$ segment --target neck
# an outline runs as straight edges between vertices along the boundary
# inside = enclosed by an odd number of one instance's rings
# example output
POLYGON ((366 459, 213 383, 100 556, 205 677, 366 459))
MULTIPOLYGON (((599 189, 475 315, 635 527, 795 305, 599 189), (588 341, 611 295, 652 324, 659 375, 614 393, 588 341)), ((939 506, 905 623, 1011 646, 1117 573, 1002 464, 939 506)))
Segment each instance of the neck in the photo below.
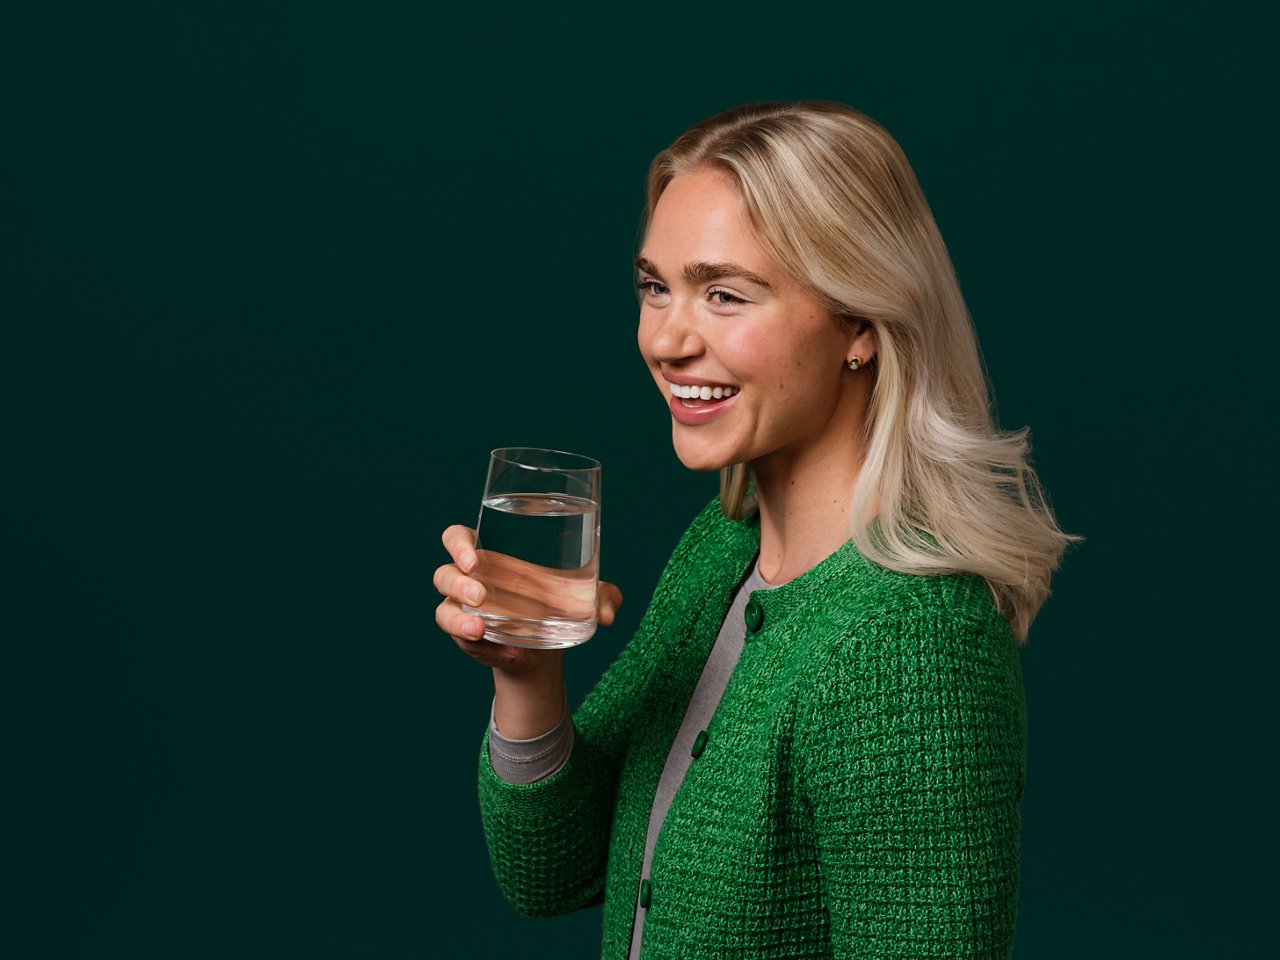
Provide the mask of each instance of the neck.
POLYGON ((851 535, 849 509, 853 486, 858 474, 857 460, 851 456, 835 461, 792 465, 784 470, 756 468, 756 497, 760 520, 760 574, 769 583, 784 583, 796 578, 837 550, 851 535))
POLYGON ((809 435, 750 464, 756 485, 755 497, 760 519, 760 574, 768 583, 781 584, 796 578, 830 556, 852 537, 851 501, 864 456, 862 445, 873 385, 871 376, 848 376, 840 381, 840 395, 828 420, 809 435))
POLYGON ((760 521, 760 574, 767 582, 778 584, 795 579, 835 552, 852 536, 850 505, 864 454, 861 444, 871 392, 871 378, 855 377, 843 381, 841 398, 830 421, 812 437, 790 449, 782 449, 752 463, 760 521))

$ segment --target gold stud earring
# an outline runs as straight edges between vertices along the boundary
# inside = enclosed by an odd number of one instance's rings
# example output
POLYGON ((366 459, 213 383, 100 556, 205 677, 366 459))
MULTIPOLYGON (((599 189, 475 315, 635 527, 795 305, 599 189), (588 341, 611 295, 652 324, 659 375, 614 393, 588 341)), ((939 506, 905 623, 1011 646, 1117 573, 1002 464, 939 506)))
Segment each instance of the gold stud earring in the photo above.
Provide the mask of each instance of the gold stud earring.
POLYGON ((863 361, 861 357, 855 355, 849 360, 847 365, 850 370, 855 371, 862 365, 863 361))

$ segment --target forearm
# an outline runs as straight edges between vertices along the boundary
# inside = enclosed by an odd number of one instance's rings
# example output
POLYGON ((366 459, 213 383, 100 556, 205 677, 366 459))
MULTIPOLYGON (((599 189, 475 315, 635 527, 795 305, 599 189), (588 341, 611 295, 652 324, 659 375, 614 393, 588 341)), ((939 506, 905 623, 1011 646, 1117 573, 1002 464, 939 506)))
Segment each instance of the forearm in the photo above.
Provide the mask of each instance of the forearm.
POLYGON ((522 673, 517 673, 495 668, 493 672, 495 691, 493 710, 493 721, 504 737, 515 740, 527 740, 544 734, 556 726, 564 716, 566 708, 566 696, 563 676, 562 651, 547 651, 534 668, 522 673))
POLYGON ((561 653, 554 651, 539 659, 536 669, 518 674, 494 670, 495 696, 490 729, 481 759, 480 796, 485 833, 495 875, 507 899, 521 912, 530 916, 555 916, 596 903, 602 893, 616 770, 586 736, 576 736, 573 719, 567 715, 561 653))
POLYGON ((574 727, 566 710, 561 719, 550 731, 537 737, 520 739, 506 737, 491 717, 488 738, 490 762, 495 773, 505 782, 517 784, 531 784, 550 777, 563 767, 572 751, 574 739, 574 727))
POLYGON ((485 836, 495 876, 507 900, 521 913, 533 917, 556 916, 589 906, 602 897, 616 781, 616 771, 584 740, 576 741, 563 766, 549 777, 530 784, 513 783, 499 777, 491 761, 491 747, 487 737, 480 761, 480 803, 485 836))

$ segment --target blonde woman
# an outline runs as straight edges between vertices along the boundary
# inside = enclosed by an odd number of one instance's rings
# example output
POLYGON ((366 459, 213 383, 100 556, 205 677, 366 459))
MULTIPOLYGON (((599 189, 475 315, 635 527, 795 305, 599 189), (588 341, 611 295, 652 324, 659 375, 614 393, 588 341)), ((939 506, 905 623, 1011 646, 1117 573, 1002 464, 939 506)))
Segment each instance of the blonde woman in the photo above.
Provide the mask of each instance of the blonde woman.
MULTIPOLYGON (((973 330, 945 248, 907 159, 883 128, 851 108, 824 102, 747 105, 710 119, 684 134, 650 166, 647 226, 636 260, 640 349, 669 412, 675 451, 689 469, 721 471, 721 495, 694 520, 672 556, 635 637, 576 713, 567 714, 559 655, 490 644, 460 604, 482 602, 471 530, 452 526, 443 537, 453 561, 437 570, 438 625, 495 675, 493 716, 480 759, 480 798, 493 867, 509 900, 529 916, 548 916, 604 902, 603 958, 1007 957, 1013 944, 1018 884, 1020 808, 1025 768, 1025 714, 1018 654, 1067 540, 1040 496, 1023 435, 996 428, 973 330)), ((621 594, 605 586, 600 617, 609 623, 621 594)))

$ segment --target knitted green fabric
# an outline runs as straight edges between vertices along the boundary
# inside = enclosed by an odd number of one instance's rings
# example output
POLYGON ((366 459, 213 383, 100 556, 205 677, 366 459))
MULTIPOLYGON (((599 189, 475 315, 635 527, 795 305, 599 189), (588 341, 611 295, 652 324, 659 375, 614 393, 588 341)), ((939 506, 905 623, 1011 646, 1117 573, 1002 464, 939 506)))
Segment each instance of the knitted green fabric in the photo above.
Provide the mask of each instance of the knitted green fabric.
POLYGON ((692 524, 672 556, 636 635, 573 717, 576 740, 569 762, 554 775, 530 786, 506 783, 493 774, 486 743, 480 761, 480 801, 489 852, 500 886, 517 910, 534 917, 558 915, 604 900, 603 958, 626 960, 640 881, 649 881, 641 955, 652 960, 1007 957, 1012 948, 1017 900, 1021 795, 1025 770, 1025 710, 1017 649, 982 580, 967 576, 923 577, 894 573, 863 559, 851 542, 793 582, 752 595, 763 611, 763 624, 748 635, 738 665, 707 731, 707 743, 675 797, 658 838, 649 877, 640 877, 648 816, 664 762, 733 594, 758 549, 758 523, 724 520, 715 501, 692 524))

